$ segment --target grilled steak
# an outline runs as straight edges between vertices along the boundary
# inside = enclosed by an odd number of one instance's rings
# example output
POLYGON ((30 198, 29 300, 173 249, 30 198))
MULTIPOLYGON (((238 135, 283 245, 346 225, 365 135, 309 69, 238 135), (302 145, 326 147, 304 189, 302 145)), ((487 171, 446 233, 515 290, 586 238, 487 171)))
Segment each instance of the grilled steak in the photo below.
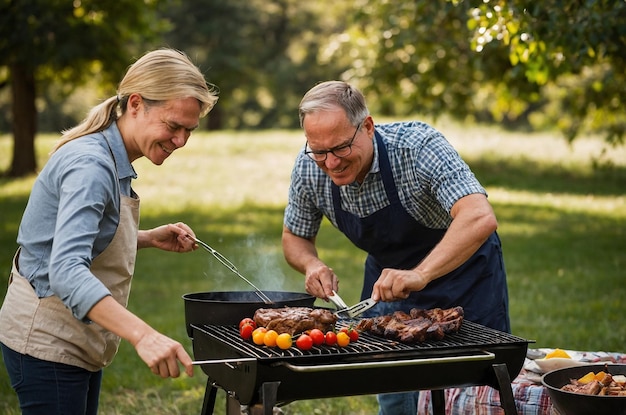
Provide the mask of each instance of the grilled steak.
POLYGON ((406 343, 414 343, 423 342, 430 339, 437 340, 441 340, 446 334, 458 332, 462 324, 464 312, 462 307, 455 307, 447 309, 443 309, 437 308, 428 310, 413 308, 409 314, 401 311, 397 311, 390 315, 385 315, 377 317, 363 319, 357 324, 356 329, 360 331, 370 332, 372 334, 406 343))
POLYGON ((280 333, 289 333, 293 335, 299 333, 316 328, 320 329, 324 332, 334 329, 337 318, 331 311, 324 309, 304 307, 286 307, 282 308, 262 308, 257 310, 254 316, 254 320, 258 326, 262 326, 276 331, 280 333))
POLYGON ((614 377, 609 372, 608 365, 605 364, 605 373, 601 380, 595 379, 587 383, 580 382, 581 379, 571 379, 569 384, 564 385, 561 390, 574 393, 591 395, 608 396, 626 396, 626 384, 619 376, 614 377))
POLYGON ((591 395, 598 395, 602 389, 602 385, 599 381, 595 380, 586 384, 572 383, 564 385, 561 389, 564 391, 575 393, 591 395))

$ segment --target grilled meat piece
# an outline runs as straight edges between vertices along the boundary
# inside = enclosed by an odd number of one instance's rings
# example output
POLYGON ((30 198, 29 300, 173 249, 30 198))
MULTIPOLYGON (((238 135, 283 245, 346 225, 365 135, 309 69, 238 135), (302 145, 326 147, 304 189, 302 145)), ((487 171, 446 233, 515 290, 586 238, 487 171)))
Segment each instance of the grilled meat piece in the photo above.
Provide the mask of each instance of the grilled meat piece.
POLYGON ((605 363, 605 370, 596 374, 591 372, 579 379, 570 379, 570 383, 563 386, 561 390, 574 393, 583 394, 603 396, 626 396, 626 382, 623 381, 624 375, 616 375, 615 377, 609 373, 609 366, 605 363), (590 382, 580 382, 589 375, 594 375, 595 379, 590 382), (604 371, 604 375, 600 380, 598 375, 604 371))
POLYGON ((599 381, 595 380, 585 384, 578 383, 575 379, 569 384, 564 385, 561 389, 564 391, 576 393, 581 394, 594 395, 598 395, 602 389, 602 385, 599 381))
POLYGON ((428 310, 415 308, 411 310, 409 314, 401 311, 397 311, 390 315, 362 319, 356 326, 357 330, 373 333, 372 334, 406 343, 414 343, 423 342, 427 340, 442 340, 446 334, 458 332, 462 324, 464 312, 462 307, 452 307, 454 308, 444 309, 437 308, 428 310))
POLYGON ((262 308, 257 310, 254 316, 254 320, 258 326, 262 326, 276 331, 279 333, 289 333, 293 335, 299 333, 316 328, 325 332, 334 329, 334 325, 338 318, 330 311, 325 309, 305 307, 286 307, 282 308, 262 308))

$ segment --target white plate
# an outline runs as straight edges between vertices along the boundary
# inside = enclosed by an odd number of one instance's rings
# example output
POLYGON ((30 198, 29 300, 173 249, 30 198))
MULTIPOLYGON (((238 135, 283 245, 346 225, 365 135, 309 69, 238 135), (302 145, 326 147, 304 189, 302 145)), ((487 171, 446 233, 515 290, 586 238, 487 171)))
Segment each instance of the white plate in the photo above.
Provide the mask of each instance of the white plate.
POLYGON ((555 370, 568 367, 579 366, 584 366, 590 363, 578 361, 574 359, 568 358, 564 358, 554 357, 556 358, 542 359, 535 359, 534 361, 541 371, 545 373, 555 370))

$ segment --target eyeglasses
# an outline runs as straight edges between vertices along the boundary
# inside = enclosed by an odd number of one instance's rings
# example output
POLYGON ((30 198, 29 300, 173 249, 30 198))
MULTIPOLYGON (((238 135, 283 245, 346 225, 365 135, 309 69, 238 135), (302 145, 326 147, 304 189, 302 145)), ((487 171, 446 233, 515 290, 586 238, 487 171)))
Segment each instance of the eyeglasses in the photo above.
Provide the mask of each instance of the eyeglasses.
POLYGON ((308 143, 305 146, 305 154, 313 160, 317 162, 322 162, 326 160, 328 153, 332 153, 336 157, 341 158, 346 157, 350 155, 352 151, 352 146, 358 132, 363 122, 362 120, 357 126, 353 136, 347 144, 342 145, 332 148, 328 150, 313 150, 309 148, 308 143))

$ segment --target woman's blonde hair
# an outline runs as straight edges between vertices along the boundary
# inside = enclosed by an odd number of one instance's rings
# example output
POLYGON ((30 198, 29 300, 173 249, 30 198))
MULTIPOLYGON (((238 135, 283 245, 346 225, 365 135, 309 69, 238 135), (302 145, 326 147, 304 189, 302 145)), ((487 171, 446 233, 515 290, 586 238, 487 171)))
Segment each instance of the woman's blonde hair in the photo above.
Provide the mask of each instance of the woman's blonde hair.
POLYGON ((192 97, 197 99, 201 107, 201 117, 205 116, 213 107, 218 99, 218 89, 214 85, 208 84, 200 71, 182 51, 164 48, 148 52, 131 65, 119 85, 116 96, 107 99, 100 104, 92 108, 85 119, 78 125, 63 132, 60 140, 52 150, 52 153, 69 141, 82 136, 105 129, 121 115, 125 113, 128 97, 133 93, 138 93, 148 102, 161 102, 169 100, 192 97))

